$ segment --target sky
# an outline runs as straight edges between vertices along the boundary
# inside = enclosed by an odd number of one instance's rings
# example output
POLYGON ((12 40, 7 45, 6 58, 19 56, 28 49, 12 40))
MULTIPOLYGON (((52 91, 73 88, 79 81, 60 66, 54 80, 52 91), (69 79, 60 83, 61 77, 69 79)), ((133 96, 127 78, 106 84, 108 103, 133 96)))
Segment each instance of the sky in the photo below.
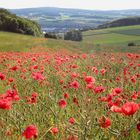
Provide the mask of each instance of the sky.
POLYGON ((86 9, 95 10, 112 10, 129 9, 140 9, 140 0, 0 0, 0 7, 4 8, 17 9, 22 8, 39 7, 53 7, 70 8, 86 9))

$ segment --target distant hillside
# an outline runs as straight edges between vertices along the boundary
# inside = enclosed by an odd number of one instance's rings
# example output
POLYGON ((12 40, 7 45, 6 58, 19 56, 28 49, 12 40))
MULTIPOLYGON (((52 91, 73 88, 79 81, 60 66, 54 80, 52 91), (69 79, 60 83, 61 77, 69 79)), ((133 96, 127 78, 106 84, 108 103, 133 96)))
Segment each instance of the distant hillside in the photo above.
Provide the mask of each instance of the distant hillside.
POLYGON ((140 17, 127 17, 129 18, 124 18, 112 21, 113 22, 109 22, 105 24, 97 26, 99 27, 96 27, 100 29, 113 27, 128 26, 135 25, 140 25, 140 17))
POLYGON ((42 34, 42 32, 40 26, 35 22, 28 19, 19 17, 14 14, 11 13, 5 9, 0 9, 0 31, 5 31, 18 33, 30 35, 37 36, 41 36, 42 34))
POLYGON ((9 9, 11 12, 23 17, 33 20, 37 22, 41 25, 43 31, 50 32, 64 32, 73 29, 88 30, 94 28, 98 26, 114 20, 123 18, 128 17, 140 16, 140 9, 134 10, 113 10, 109 11, 99 10, 88 10, 74 9, 70 9, 51 7, 37 7, 39 8, 35 8, 15 9, 9 9))

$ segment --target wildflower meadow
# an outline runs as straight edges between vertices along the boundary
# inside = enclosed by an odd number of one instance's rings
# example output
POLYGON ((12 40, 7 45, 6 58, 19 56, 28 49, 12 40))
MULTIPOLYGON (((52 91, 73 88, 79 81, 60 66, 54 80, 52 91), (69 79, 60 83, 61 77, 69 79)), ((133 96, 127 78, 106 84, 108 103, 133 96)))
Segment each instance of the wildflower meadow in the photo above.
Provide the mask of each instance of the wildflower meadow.
POLYGON ((39 47, 38 51, 26 52, 0 52, 0 140, 28 140, 32 139, 43 140, 140 140, 140 54, 136 53, 111 53, 102 52, 86 54, 87 53, 76 53, 66 50, 59 50, 55 51, 49 50, 44 50, 39 52, 39 47))

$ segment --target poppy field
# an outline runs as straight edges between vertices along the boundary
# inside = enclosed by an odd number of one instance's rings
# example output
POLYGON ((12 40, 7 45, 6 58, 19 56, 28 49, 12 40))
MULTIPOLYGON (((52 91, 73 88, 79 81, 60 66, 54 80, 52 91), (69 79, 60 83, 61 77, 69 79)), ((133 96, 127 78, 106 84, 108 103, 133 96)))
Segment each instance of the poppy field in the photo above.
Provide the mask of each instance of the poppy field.
POLYGON ((66 50, 61 50, 53 51, 48 49, 47 51, 42 48, 38 48, 38 51, 35 50, 31 52, 0 52, 0 140, 28 140, 32 139, 43 140, 140 140, 140 53, 109 53, 103 52, 93 53, 76 53, 66 50))

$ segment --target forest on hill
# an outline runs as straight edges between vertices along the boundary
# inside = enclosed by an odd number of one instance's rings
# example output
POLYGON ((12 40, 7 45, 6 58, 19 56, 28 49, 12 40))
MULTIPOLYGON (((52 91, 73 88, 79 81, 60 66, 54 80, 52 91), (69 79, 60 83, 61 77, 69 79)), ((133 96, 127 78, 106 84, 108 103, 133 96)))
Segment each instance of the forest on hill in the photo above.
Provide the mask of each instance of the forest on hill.
POLYGON ((124 18, 116 20, 106 23, 102 25, 99 25, 98 28, 107 28, 114 27, 127 26, 136 25, 140 25, 140 17, 127 17, 129 18, 124 18))
POLYGON ((5 9, 0 9, 0 31, 5 31, 18 33, 30 35, 37 36, 42 36, 42 32, 39 24, 38 24, 34 21, 32 21, 28 19, 21 17, 15 15, 17 14, 12 14, 12 13, 5 9))

